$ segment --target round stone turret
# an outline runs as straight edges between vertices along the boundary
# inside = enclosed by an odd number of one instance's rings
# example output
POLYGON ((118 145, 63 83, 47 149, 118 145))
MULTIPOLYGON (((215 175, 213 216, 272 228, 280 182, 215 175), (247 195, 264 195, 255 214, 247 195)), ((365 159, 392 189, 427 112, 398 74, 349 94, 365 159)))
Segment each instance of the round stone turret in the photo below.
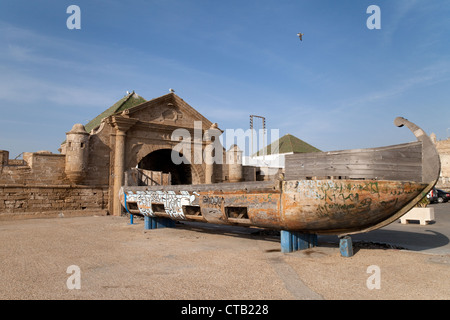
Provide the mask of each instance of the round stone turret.
POLYGON ((81 124, 75 124, 72 129, 72 130, 66 133, 66 151, 65 172, 70 181, 76 184, 81 183, 85 176, 87 171, 88 156, 89 148, 89 133, 86 132, 85 127, 81 124))
POLYGON ((229 181, 232 182, 238 182, 242 181, 243 177, 242 156, 243 151, 235 144, 233 144, 227 152, 227 160, 229 172, 229 181))

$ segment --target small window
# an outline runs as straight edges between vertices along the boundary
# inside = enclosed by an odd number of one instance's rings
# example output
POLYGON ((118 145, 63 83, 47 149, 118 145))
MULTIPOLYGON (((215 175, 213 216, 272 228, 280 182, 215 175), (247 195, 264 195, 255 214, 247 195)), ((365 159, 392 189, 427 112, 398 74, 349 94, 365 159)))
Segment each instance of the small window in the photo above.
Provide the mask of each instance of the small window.
POLYGON ((200 209, 200 207, 198 206, 183 205, 182 208, 185 215, 192 216, 200 216, 202 215, 200 209))
POLYGON ((155 212, 160 212, 164 213, 165 211, 164 205, 162 204, 152 204, 152 211, 155 212))
POLYGON ((225 210, 227 217, 237 219, 248 219, 247 208, 248 207, 225 207, 225 210))
POLYGON ((129 202, 131 203, 127 203, 127 206, 129 210, 139 210, 138 206, 136 202, 129 202))

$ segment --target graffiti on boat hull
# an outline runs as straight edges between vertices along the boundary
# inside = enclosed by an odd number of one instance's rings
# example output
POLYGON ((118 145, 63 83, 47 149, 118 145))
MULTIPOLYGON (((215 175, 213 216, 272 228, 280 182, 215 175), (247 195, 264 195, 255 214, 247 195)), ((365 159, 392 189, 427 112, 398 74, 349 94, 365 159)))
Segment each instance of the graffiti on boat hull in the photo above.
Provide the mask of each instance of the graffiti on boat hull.
POLYGON ((198 195, 196 192, 189 193, 188 191, 180 191, 178 195, 175 191, 137 191, 134 193, 131 191, 126 192, 127 202, 136 202, 140 213, 146 216, 155 217, 156 215, 154 211, 154 205, 163 205, 165 213, 169 215, 173 219, 185 219, 185 215, 183 211, 183 206, 192 204, 198 195))

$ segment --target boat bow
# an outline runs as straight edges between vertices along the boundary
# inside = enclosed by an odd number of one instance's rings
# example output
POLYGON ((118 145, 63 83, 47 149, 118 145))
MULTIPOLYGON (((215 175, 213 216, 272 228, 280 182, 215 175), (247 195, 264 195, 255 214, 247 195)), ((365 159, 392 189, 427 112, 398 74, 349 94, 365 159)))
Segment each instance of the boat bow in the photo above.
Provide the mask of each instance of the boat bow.
POLYGON ((413 123, 402 117, 398 117, 394 120, 394 124, 398 127, 406 126, 414 134, 418 141, 422 143, 422 183, 426 184, 423 190, 407 204, 389 218, 377 224, 358 231, 346 233, 341 235, 342 236, 351 234, 368 232, 377 229, 381 228, 395 221, 412 209, 418 202, 422 200, 435 185, 439 178, 441 166, 438 152, 432 140, 420 127, 413 123))

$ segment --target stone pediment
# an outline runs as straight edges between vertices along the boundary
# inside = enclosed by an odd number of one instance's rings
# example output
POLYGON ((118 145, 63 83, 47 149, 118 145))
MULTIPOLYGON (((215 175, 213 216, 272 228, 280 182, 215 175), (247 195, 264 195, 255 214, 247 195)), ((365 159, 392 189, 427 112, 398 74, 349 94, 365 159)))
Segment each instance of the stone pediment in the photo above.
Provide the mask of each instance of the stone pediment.
POLYGON ((194 124, 194 121, 201 121, 203 129, 206 130, 210 127, 212 123, 202 115, 174 93, 169 93, 169 94, 153 99, 125 111, 128 117, 135 119, 141 122, 153 123, 157 124, 191 128, 194 124))

